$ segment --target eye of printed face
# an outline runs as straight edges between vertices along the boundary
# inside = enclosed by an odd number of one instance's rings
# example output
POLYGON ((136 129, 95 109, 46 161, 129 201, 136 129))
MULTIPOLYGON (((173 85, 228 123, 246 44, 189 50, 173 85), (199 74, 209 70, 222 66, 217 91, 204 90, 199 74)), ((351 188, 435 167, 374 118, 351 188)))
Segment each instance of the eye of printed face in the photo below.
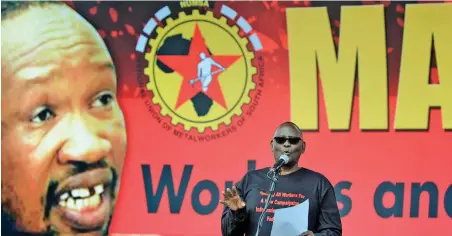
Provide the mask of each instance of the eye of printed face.
POLYGON ((56 114, 54 113, 52 109, 46 106, 42 106, 34 110, 32 115, 31 122, 38 125, 50 120, 55 117, 56 114))
POLYGON ((112 94, 108 92, 103 92, 95 101, 93 104, 93 107, 105 107, 110 106, 113 100, 113 94, 112 94))

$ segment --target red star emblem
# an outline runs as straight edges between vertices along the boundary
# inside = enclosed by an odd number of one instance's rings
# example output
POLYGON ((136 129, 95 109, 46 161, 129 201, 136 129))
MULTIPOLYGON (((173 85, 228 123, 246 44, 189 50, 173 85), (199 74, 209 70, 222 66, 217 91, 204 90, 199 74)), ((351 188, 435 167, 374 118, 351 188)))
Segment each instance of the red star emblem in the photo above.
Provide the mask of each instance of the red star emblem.
MULTIPOLYGON (((242 55, 211 55, 207 49, 204 39, 197 23, 196 24, 188 55, 157 55, 157 59, 159 60, 174 71, 180 74, 183 78, 175 109, 177 109, 187 101, 200 92, 203 92, 201 83, 197 80, 193 85, 189 82, 198 77, 198 63, 201 62, 200 54, 203 52, 206 56, 211 58, 226 69, 236 62, 242 55)), ((212 80, 205 94, 214 101, 226 109, 227 107, 224 97, 224 95, 218 80, 218 76, 223 72, 212 74, 212 80)), ((212 67, 210 71, 214 72, 221 68, 212 67)))

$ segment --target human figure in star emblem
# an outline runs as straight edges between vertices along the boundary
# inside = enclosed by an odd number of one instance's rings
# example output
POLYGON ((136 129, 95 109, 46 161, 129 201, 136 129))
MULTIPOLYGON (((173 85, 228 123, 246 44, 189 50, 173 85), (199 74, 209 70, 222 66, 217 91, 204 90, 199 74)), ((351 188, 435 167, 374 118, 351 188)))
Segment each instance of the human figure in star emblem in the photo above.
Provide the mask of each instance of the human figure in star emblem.
POLYGON ((190 82, 193 83, 197 80, 201 80, 202 88, 203 92, 207 92, 209 86, 212 80, 212 75, 224 71, 225 69, 224 67, 215 61, 210 57, 207 57, 205 53, 201 51, 200 56, 201 60, 198 64, 198 75, 197 73, 198 78, 190 82), (219 68, 219 69, 213 72, 212 71, 212 66, 215 66, 219 68))

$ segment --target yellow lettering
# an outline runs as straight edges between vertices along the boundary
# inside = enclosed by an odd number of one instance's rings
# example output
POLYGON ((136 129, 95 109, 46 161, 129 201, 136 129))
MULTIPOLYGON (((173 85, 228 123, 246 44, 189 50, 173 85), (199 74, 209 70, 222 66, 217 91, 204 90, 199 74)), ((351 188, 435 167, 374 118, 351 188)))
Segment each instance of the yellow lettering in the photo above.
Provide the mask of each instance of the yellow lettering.
POLYGON ((398 94, 394 128, 400 130, 427 130, 429 122, 429 113, 430 107, 441 107, 442 117, 442 124, 444 129, 452 129, 452 20, 452 4, 410 4, 406 8, 405 24, 398 94), (436 55, 437 66, 439 77, 439 84, 429 84, 430 64, 432 44, 432 37, 436 55))
POLYGON ((209 7, 208 1, 206 0, 183 0, 185 1, 181 1, 180 4, 181 8, 196 7, 209 7))
POLYGON ((364 6, 342 7, 341 17, 340 40, 337 58, 331 31, 329 18, 326 7, 306 8, 287 8, 287 18, 289 53, 291 104, 291 119, 299 125, 302 130, 318 130, 318 95, 317 62, 320 73, 320 79, 323 90, 329 129, 334 130, 349 130, 350 124, 355 81, 356 61, 358 61, 359 97, 360 125, 361 129, 388 129, 388 110, 385 32, 384 6, 364 6))

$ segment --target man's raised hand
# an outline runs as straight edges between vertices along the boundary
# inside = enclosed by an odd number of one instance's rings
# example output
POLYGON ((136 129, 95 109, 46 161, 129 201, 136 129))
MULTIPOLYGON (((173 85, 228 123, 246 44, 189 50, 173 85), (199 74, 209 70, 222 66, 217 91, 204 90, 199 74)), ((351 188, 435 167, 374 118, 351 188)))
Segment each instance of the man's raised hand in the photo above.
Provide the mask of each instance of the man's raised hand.
POLYGON ((231 191, 228 187, 226 191, 223 191, 224 200, 222 200, 219 202, 229 207, 232 211, 236 211, 243 208, 246 205, 244 201, 241 199, 235 186, 233 186, 231 191))

